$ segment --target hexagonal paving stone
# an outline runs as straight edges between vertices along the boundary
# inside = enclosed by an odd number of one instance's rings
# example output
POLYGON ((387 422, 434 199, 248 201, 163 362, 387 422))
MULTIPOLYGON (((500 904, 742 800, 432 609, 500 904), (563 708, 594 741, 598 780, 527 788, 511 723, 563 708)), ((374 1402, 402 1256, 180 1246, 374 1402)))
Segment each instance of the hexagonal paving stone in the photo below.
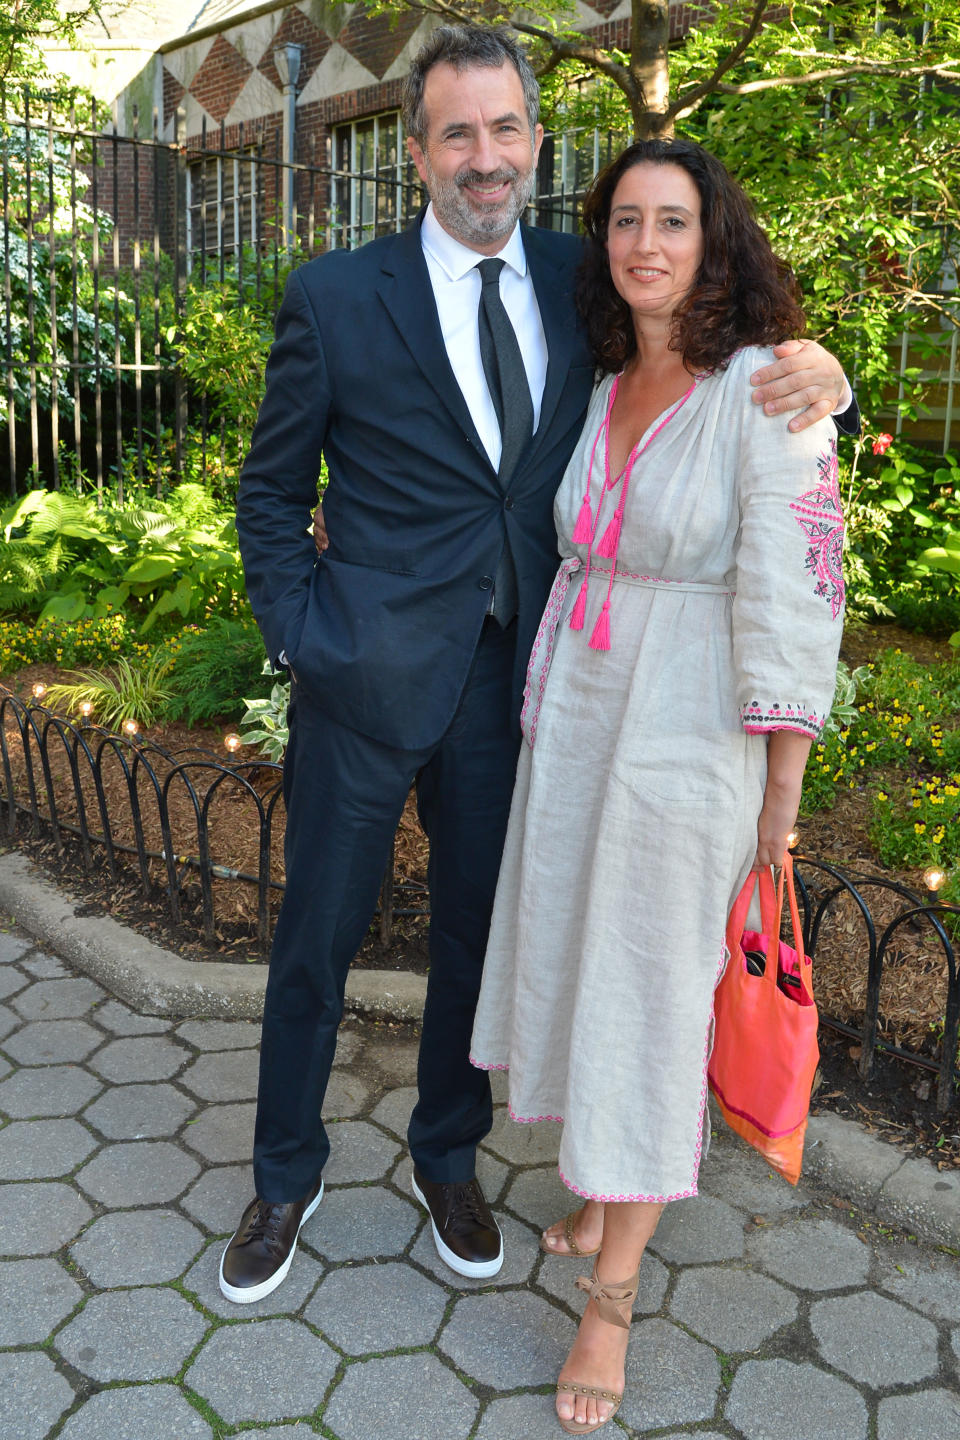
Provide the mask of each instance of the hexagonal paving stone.
POLYGON ((331 1072, 324 1098, 323 1112, 326 1120, 347 1119, 360 1114, 368 1103, 369 1089, 365 1082, 351 1072, 343 1070, 331 1072))
POLYGON ((57 1250, 74 1238, 92 1215, 91 1209, 72 1187, 65 1184, 48 1182, 44 1183, 13 1183, 0 1186, 0 1255, 34 1256, 57 1250))
POLYGON ((669 1264, 696 1264, 742 1257, 745 1243, 743 1214, 722 1201, 710 1196, 703 1195, 667 1205, 649 1247, 669 1264))
POLYGON ((365 1121, 345 1121, 330 1127, 331 1156, 324 1170, 325 1182, 330 1185, 376 1180, 382 1178, 401 1152, 393 1140, 365 1121))
POLYGON ((4 965, 14 963, 33 948, 36 942, 31 938, 11 933, 1 933, 0 938, 0 965, 4 965))
POLYGON ((272 1319, 223 1327, 212 1335, 187 1371, 185 1382, 212 1405, 215 1411, 231 1426, 246 1421, 268 1421, 309 1415, 318 1407, 339 1364, 333 1351, 301 1323, 287 1319, 272 1319))
POLYGON ((155 1142, 137 1142, 105 1146, 77 1175, 76 1183, 92 1198, 111 1208, 161 1203, 174 1200, 201 1172, 198 1162, 178 1146, 165 1141, 155 1142))
POLYGON ((557 1161, 562 1126, 549 1120, 533 1124, 515 1122, 510 1117, 506 1108, 495 1111, 493 1127, 483 1143, 484 1147, 509 1164, 520 1165, 540 1164, 557 1161))
POLYGON ((73 1119, 47 1119, 10 1122, 0 1133, 0 1180, 51 1179, 70 1173, 98 1144, 86 1128, 73 1119))
POLYGON ((324 1279, 304 1312, 304 1318, 319 1329, 334 1344, 351 1355, 361 1355, 403 1347, 426 1346, 431 1342, 442 1319, 448 1298, 446 1292, 408 1265, 395 1263, 344 1267, 333 1272, 324 1279))
POLYGON ((170 1211, 150 1210, 109 1214, 98 1219, 71 1249, 71 1256, 94 1284, 102 1288, 161 1283, 181 1275, 201 1248, 202 1238, 199 1231, 186 1220, 170 1211))
MULTIPOLYGON (((526 1394, 497 1399, 486 1409, 475 1440, 538 1440, 557 1440, 559 1432, 553 1395, 536 1395, 526 1394)), ((616 1437, 615 1429, 611 1433, 616 1437)))
POLYGON ((163 1017, 139 1014, 114 999, 110 999, 98 1008, 95 1014, 96 1021, 115 1034, 125 1036, 144 1034, 161 1033, 170 1029, 174 1022, 163 1017))
POLYGON ((174 1134, 195 1111, 195 1103, 168 1083, 112 1087, 86 1110, 84 1118, 109 1140, 155 1138, 174 1134))
POLYGON ((960 1433, 960 1396, 943 1389, 934 1389, 903 1396, 891 1397, 880 1402, 878 1414, 878 1440, 902 1440, 906 1437, 920 1437, 924 1440, 955 1440, 960 1433))
POLYGON ((204 1052, 222 1051, 257 1047, 260 1039, 260 1024, 250 1021, 192 1020, 180 1024, 176 1030, 177 1036, 204 1052))
POLYGON ((179 1078, 182 1085, 203 1100, 210 1102, 255 1099, 257 1092, 259 1065, 259 1053, 255 1050, 244 1049, 201 1055, 187 1066, 179 1078))
POLYGON ((203 1254, 183 1277, 183 1286, 196 1295, 199 1302, 206 1309, 224 1319, 256 1320, 268 1316, 289 1315, 299 1310, 312 1292, 323 1273, 323 1268, 315 1258, 298 1246, 289 1274, 278 1288, 262 1300, 240 1306, 223 1296, 219 1287, 219 1268, 225 1245, 224 1238, 218 1238, 209 1244, 203 1254))
POLYGON ((433 1240, 430 1224, 426 1223, 410 1252, 410 1258, 442 1281, 464 1291, 519 1285, 527 1283, 539 1254, 537 1238, 530 1230, 511 1217, 494 1211, 503 1238, 504 1260, 500 1273, 489 1279, 473 1279, 456 1274, 440 1259, 433 1240))
POLYGON ((936 1328, 933 1323, 893 1301, 871 1292, 818 1301, 811 1307, 810 1324, 822 1356, 830 1365, 857 1380, 877 1388, 918 1382, 936 1375, 938 1367, 936 1328))
POLYGON ((41 1343, 84 1297, 81 1287, 52 1258, 2 1262, 0 1266, 0 1347, 41 1343))
POLYGON ((22 990, 30 983, 29 978, 18 969, 11 966, 0 967, 0 999, 4 1000, 22 990))
POLYGON ((749 1238, 748 1255, 751 1261, 779 1279, 793 1286, 814 1291, 832 1290, 865 1283, 870 1269, 870 1251, 852 1232, 831 1221, 823 1219, 801 1219, 781 1227, 774 1227, 753 1233, 749 1238))
POLYGON ((860 1394, 850 1385, 807 1364, 797 1364, 784 1359, 767 1361, 749 1361, 740 1365, 734 1377, 724 1416, 746 1440, 798 1440, 798 1416, 803 1416, 803 1434, 822 1440, 867 1440, 868 1422, 866 1406, 860 1394))
POLYGON ((93 1295, 78 1316, 57 1335, 55 1343, 61 1355, 79 1371, 101 1382, 120 1380, 149 1380, 175 1376, 206 1330, 207 1323, 184 1298, 169 1288, 148 1288, 93 1295))
POLYGON ((307 1223, 300 1238, 319 1254, 333 1262, 397 1255, 402 1252, 413 1238, 422 1216, 420 1208, 379 1186, 364 1186, 327 1191, 319 1208, 307 1223))
POLYGON ((388 1130, 405 1143, 410 1116, 417 1100, 417 1086, 405 1086, 390 1090, 372 1111, 370 1118, 388 1130))
MULTIPOLYGON (((4 1040, 8 1036, 22 1023, 20 1017, 6 1006, 0 1004, 0 1040, 4 1040)), ((9 1065, 5 1068, 9 1069, 9 1065)))
MULTIPOLYGON (((476 1176, 490 1206, 499 1205, 499 1198, 510 1176, 509 1168, 489 1152, 480 1148, 476 1155, 476 1176)), ((408 1156, 402 1158, 395 1173, 400 1177, 397 1182, 402 1189, 409 1186, 412 1170, 408 1156)))
POLYGON ((61 1432, 60 1440, 106 1440, 111 1437, 146 1437, 150 1440, 212 1440, 213 1433, 205 1420, 183 1397, 174 1386, 167 1384, 150 1384, 102 1391, 94 1395, 68 1419, 61 1432))
POLYGON ((0 1440, 42 1440, 63 1412, 74 1401, 74 1392, 64 1377, 57 1372, 49 1356, 36 1350, 18 1353, 0 1354, 0 1394, 3 1398, 3 1407, 0 1411, 0 1440))
POLYGON ((167 1080, 183 1067, 189 1058, 189 1053, 164 1036, 141 1036, 116 1039, 105 1045, 92 1063, 95 1069, 108 1080, 118 1084, 131 1082, 167 1080))
POLYGON ((237 1104, 210 1106, 184 1131, 183 1141, 210 1163, 250 1161, 253 1147, 253 1136, 256 1106, 250 1102, 237 1104))
POLYGON ((14 1035, 6 1039, 4 1047, 11 1059, 22 1065, 43 1065, 80 1062, 86 1059, 103 1041, 103 1034, 83 1020, 53 1020, 28 1023, 14 1035))
MULTIPOLYGON (((593 1260, 586 1257, 579 1261, 575 1258, 552 1255, 543 1255, 535 1283, 564 1303, 579 1309, 582 1302, 582 1292, 577 1292, 575 1286, 577 1275, 591 1273, 593 1260)), ((661 1308, 669 1279, 669 1273, 665 1266, 647 1250, 641 1260, 638 1294, 633 1309, 634 1316, 655 1314, 661 1308)))
POLYGON ((11 1002, 13 1008, 27 1020, 51 1020, 83 1017, 99 1001, 104 998, 105 992, 92 981, 84 977, 73 977, 34 983, 11 1002))
POLYGON ((766 1276, 713 1266, 686 1270, 680 1275, 670 1306, 671 1314, 706 1341, 727 1353, 757 1350, 762 1343, 796 1318, 799 1306, 797 1296, 766 1276))
POLYGON ((582 1205, 582 1201, 567 1188, 560 1179, 555 1164, 524 1170, 514 1177, 505 1197, 505 1205, 540 1231, 582 1205))
POLYGON ((493 1293, 462 1296, 457 1302, 451 1317, 442 1331, 438 1345, 460 1370, 498 1391, 553 1384, 575 1337, 576 1328, 572 1320, 546 1301, 527 1292, 516 1291, 508 1294, 493 1293))
MULTIPOLYGON (((367 1053, 380 1071, 396 1086, 416 1085, 419 1048, 418 1044, 397 1039, 392 1041, 386 1040, 378 1040, 377 1044, 369 1047, 367 1053)), ((338 1046, 342 1043, 344 1034, 341 1030, 338 1046)))
POLYGON ((881 1287, 892 1295, 935 1319, 960 1323, 960 1270, 955 1259, 938 1256, 918 1255, 913 1247, 904 1246, 896 1253, 896 1260, 885 1248, 884 1259, 892 1268, 880 1280, 881 1287))
POLYGON ((698 1185, 701 1193, 715 1196, 754 1215, 768 1216, 788 1213, 810 1203, 810 1194, 802 1185, 792 1186, 763 1162, 762 1158, 744 1144, 731 1140, 713 1144, 701 1167, 698 1185))
POLYGON ((350 1366, 324 1411, 324 1423, 342 1440, 370 1440, 374 1437, 388 1437, 393 1440, 459 1440, 470 1432, 479 1404, 464 1384, 433 1355, 418 1354, 377 1359, 350 1366))
POLYGON ((73 1064, 21 1070, 0 1083, 0 1110, 12 1118, 60 1117, 77 1113, 103 1088, 102 1084, 87 1071, 73 1064))
POLYGON ((23 967, 27 970, 37 979, 48 980, 70 977, 70 972, 59 958, 41 952, 36 952, 22 960, 23 967))
POLYGON ((206 1170, 181 1200, 181 1206, 194 1219, 215 1235, 232 1233, 244 1209, 254 1195, 254 1183, 250 1164, 231 1166, 222 1166, 206 1170))
POLYGON ((720 1383, 719 1362, 713 1350, 691 1338, 677 1327, 662 1319, 650 1319, 634 1324, 626 1363, 626 1387, 620 1416, 639 1431, 711 1419, 715 1411, 720 1383))

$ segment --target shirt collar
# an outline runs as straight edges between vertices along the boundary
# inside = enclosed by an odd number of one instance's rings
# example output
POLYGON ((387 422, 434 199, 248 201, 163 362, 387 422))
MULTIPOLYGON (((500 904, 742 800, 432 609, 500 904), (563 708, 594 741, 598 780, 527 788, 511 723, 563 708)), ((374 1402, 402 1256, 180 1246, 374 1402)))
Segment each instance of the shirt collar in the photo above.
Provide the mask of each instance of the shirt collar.
POLYGON ((464 245, 445 230, 437 219, 431 202, 424 213, 421 229, 421 242, 424 249, 440 267, 451 281, 460 280, 474 268, 483 258, 500 258, 522 278, 527 272, 527 263, 519 223, 515 226, 504 246, 494 257, 486 257, 464 245))

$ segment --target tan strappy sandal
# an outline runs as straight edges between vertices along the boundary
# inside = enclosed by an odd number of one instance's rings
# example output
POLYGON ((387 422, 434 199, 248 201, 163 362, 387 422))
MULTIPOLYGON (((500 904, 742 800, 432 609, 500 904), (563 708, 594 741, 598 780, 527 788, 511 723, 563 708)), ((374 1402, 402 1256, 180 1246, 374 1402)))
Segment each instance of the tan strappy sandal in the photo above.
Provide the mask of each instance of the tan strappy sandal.
POLYGON ((553 1248, 547 1244, 543 1235, 540 1240, 540 1250, 547 1254, 563 1257, 588 1258, 599 1254, 600 1246, 590 1250, 586 1250, 580 1247, 575 1238, 575 1220, 582 1212, 582 1207, 565 1216, 563 1222, 563 1238, 568 1248, 566 1251, 553 1248))
MULTIPOLYGON (((600 1317, 608 1323, 629 1330, 632 1320, 632 1307, 638 1291, 639 1270, 630 1280, 614 1284, 601 1283, 597 1276, 596 1260, 591 1279, 581 1275, 576 1282, 577 1288, 587 1292, 589 1297, 588 1302, 595 1301, 600 1317)), ((595 1422, 578 1422, 557 1417, 561 1427, 567 1434, 591 1434, 614 1418, 622 1403, 623 1393, 585 1385, 572 1381, 558 1380, 555 1392, 590 1397, 610 1403, 614 1407, 605 1419, 595 1422)))

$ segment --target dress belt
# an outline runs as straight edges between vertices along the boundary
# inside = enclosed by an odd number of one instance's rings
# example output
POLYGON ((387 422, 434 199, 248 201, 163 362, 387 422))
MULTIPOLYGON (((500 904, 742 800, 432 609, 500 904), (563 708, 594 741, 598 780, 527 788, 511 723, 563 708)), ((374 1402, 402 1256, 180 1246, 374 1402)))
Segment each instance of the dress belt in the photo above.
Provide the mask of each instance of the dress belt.
MULTIPOLYGON (((561 615, 571 580, 584 565, 578 555, 563 560, 555 579, 533 645, 527 671, 521 714, 521 728, 527 744, 533 749, 541 706, 561 615)), ((618 567, 614 574, 614 583, 620 581, 665 592, 700 593, 732 596, 736 592, 728 586, 703 582, 669 579, 626 571, 618 567)), ((609 582, 610 568, 593 561, 589 573, 604 576, 609 582)))

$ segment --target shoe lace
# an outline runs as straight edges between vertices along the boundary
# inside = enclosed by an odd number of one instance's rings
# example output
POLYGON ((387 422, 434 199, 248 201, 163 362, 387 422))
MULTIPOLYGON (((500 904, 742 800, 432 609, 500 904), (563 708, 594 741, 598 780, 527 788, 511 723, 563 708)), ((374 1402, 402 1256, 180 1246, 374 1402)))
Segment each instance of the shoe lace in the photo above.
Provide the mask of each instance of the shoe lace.
POLYGON ((457 1185, 454 1189, 450 1211, 451 1228, 459 1230, 471 1228, 488 1223, 484 1201, 476 1180, 457 1185))
POLYGON ((251 1241, 261 1241, 268 1250, 276 1252, 282 1249, 279 1233, 283 1218, 284 1206, 262 1201, 258 1201, 246 1230, 246 1240, 251 1241))

